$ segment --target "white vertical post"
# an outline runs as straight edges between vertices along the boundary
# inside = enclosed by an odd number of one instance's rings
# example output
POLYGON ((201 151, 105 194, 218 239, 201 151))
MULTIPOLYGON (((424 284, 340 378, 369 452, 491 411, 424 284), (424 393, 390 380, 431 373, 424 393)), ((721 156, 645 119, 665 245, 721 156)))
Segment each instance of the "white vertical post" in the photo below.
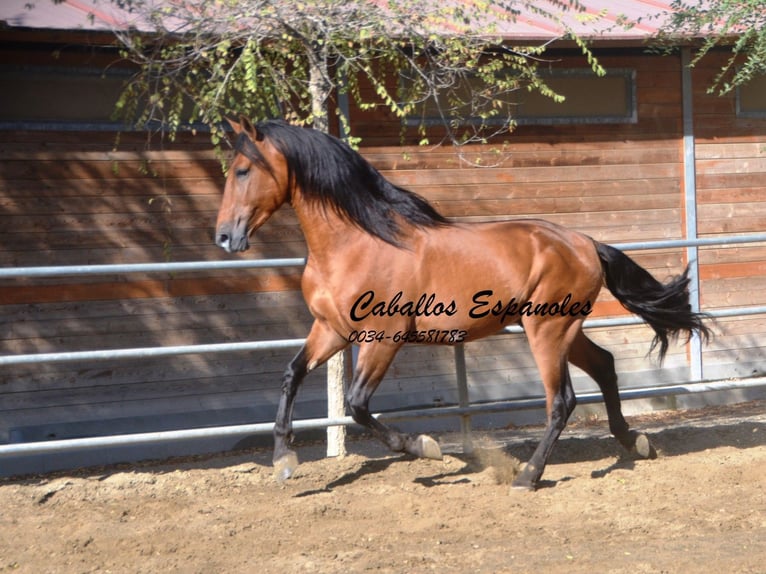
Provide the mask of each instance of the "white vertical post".
MULTIPOLYGON (((352 363, 349 348, 333 356, 327 363, 327 401, 328 419, 345 417, 345 395, 347 384, 351 377, 352 363)), ((327 426, 327 457, 342 457, 347 454, 345 442, 346 436, 346 426, 327 426)), ((348 132, 348 123, 350 115, 349 108, 349 98, 345 90, 338 90, 336 94, 340 113, 345 119, 339 118, 339 130, 341 139, 346 140, 350 134, 348 132)), ((339 79, 339 85, 345 87, 346 79, 345 75, 339 79)))
MULTIPOLYGON (((348 349, 335 354, 327 363, 327 416, 331 419, 345 417, 345 397, 346 383, 351 365, 348 349)), ((346 426, 327 426, 327 457, 342 457, 346 455, 346 447, 345 443, 346 433, 346 426)))
MULTIPOLYGON (((684 203, 686 226, 685 233, 687 239, 697 239, 697 210, 695 141, 693 119, 693 90, 690 65, 691 59, 691 51, 689 47, 683 47, 681 53, 683 132, 684 203)), ((687 258, 689 265, 689 288, 691 309, 695 312, 700 312, 699 272, 698 249, 695 245, 687 248, 687 258)), ((692 381, 699 381, 703 379, 702 347, 700 338, 695 332, 690 339, 690 373, 692 381)))
MULTIPOLYGON (((470 405, 467 380, 464 345, 460 343, 454 346, 454 355, 457 383, 459 407, 464 408, 470 405)), ((463 453, 468 454, 473 453, 473 447, 471 433, 471 418, 470 414, 465 414, 460 416, 460 423, 463 446, 463 453)))

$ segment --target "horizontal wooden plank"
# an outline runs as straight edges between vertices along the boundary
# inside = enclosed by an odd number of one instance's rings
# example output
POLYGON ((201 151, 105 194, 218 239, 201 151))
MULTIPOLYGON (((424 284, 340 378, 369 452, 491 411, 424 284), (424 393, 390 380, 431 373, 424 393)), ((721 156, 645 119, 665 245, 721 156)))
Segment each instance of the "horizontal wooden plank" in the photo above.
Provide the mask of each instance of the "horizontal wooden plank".
POLYGON ((242 312, 225 310, 204 312, 191 309, 181 312, 140 315, 116 314, 112 316, 54 320, 35 320, 15 321, 3 335, 0 346, 8 352, 17 352, 11 347, 18 345, 33 347, 44 341, 54 341, 64 349, 125 348, 132 346, 142 346, 147 333, 159 333, 164 345, 181 345, 243 340, 264 340, 270 338, 290 338, 307 335, 312 319, 305 304, 300 306, 277 305, 270 309, 256 308, 242 312), (297 334, 288 336, 288 332, 297 334))
MULTIPOLYGON (((8 227, 0 228, 0 241, 9 251, 19 244, 21 249, 66 249, 87 248, 95 251, 102 248, 134 247, 142 244, 148 247, 165 246, 169 251, 173 245, 213 245, 215 217, 201 218, 194 213, 186 213, 183 218, 164 214, 106 214, 102 217, 98 215, 91 218, 77 215, 52 218, 19 216, 0 216, 0 224, 14 226, 12 230, 8 227)), ((300 227, 269 222, 253 234, 253 243, 294 242, 304 242, 304 237, 300 227)), ((219 250, 213 252, 220 258, 224 253, 219 250)))
POLYGON ((148 201, 155 198, 157 202, 167 195, 190 195, 217 196, 220 201, 224 188, 224 177, 212 179, 208 178, 166 179, 149 178, 116 180, 92 179, 34 180, 12 180, 0 178, 0 194, 6 198, 26 198, 59 199, 87 197, 108 198, 114 197, 115 199, 136 197, 148 201))
POLYGON ((730 348, 735 348, 741 346, 763 348, 764 346, 763 336, 766 332, 766 321, 764 321, 762 315, 750 315, 748 316, 716 318, 711 324, 715 337, 719 342, 719 347, 713 348, 722 348, 727 345, 730 348), (736 341, 730 340, 727 344, 726 339, 737 339, 736 341))
POLYGON ((168 178, 173 179, 198 178, 223 179, 220 164, 214 161, 196 161, 184 160, 155 162, 133 161, 108 161, 68 162, 67 161, 33 160, 7 160, 0 163, 0 179, 9 180, 55 181, 62 180, 114 180, 131 179, 148 180, 168 178))
POLYGON ((720 142, 697 142, 695 146, 695 155, 698 160, 713 159, 739 159, 762 158, 766 157, 766 136, 762 142, 732 143, 726 141, 720 142))
POLYGON ((708 279, 737 278, 757 276, 764 278, 764 282, 766 285, 766 260, 761 261, 750 261, 742 262, 720 263, 712 265, 701 265, 699 273, 702 280, 708 279))
POLYGON ((153 234, 160 234, 169 230, 184 229, 212 229, 215 222, 215 214, 211 212, 202 217, 195 211, 184 212, 175 210, 170 213, 142 211, 124 212, 84 213, 82 206, 79 211, 72 213, 61 213, 54 216, 40 215, 0 215, 0 227, 7 233, 67 231, 81 233, 90 231, 94 232, 119 234, 121 237, 146 232, 153 234))
POLYGON ((720 263, 732 263, 757 262, 766 261, 766 242, 762 243, 735 245, 703 248, 699 250, 699 261, 701 265, 712 265, 720 263))
POLYGON ((256 292, 244 294, 216 295, 206 295, 187 297, 145 299, 133 299, 116 302, 111 300, 89 302, 85 304, 63 300, 43 305, 7 305, 3 307, 3 316, 10 321, 22 321, 33 320, 42 322, 51 321, 86 320, 92 317, 130 316, 134 317, 155 316, 159 314, 166 314, 196 312, 203 313, 225 311, 240 313, 257 312, 261 309, 290 309, 304 306, 302 294, 298 291, 276 291, 274 292, 256 292))
POLYGON ((698 205, 714 204, 719 205, 742 203, 750 204, 754 202, 762 202, 766 201, 763 188, 757 187, 738 188, 733 187, 731 188, 714 188, 716 189, 705 188, 698 190, 697 197, 698 205))
MULTIPOLYGON (((645 222, 641 211, 625 212, 622 217, 612 213, 609 217, 600 216, 596 213, 545 213, 525 215, 518 215, 518 219, 542 219, 585 234, 603 242, 610 243, 626 242, 681 238, 683 233, 681 223, 671 216, 674 210, 663 210, 665 217, 655 217, 652 222, 645 222)), ((452 219, 466 223, 485 221, 508 221, 508 215, 482 215, 480 216, 453 217, 452 219)))
POLYGON ((175 213, 196 213, 201 220, 214 220, 222 198, 219 193, 206 195, 174 194, 163 193, 162 195, 140 196, 111 196, 103 194, 97 203, 92 196, 45 197, 40 195, 19 197, 0 197, 0 210, 6 214, 17 214, 23 217, 30 217, 30 214, 54 216, 84 214, 88 215, 122 213, 164 213, 168 215, 175 213))
POLYGON ((445 184, 434 184, 424 181, 409 187, 429 200, 474 197, 503 197, 521 199, 578 199, 583 202, 596 201, 618 197, 625 198, 629 201, 636 195, 640 198, 648 195, 655 196, 665 195, 675 197, 680 206, 680 181, 674 178, 657 179, 612 180, 569 182, 562 181, 497 183, 492 182, 477 184, 456 180, 455 185, 445 184))
POLYGON ((721 233, 730 234, 762 232, 766 227, 766 215, 755 214, 753 215, 745 215, 737 217, 726 217, 704 218, 699 218, 698 229, 698 233, 711 235, 721 233))
MULTIPOLYGON (((150 198, 120 198, 102 197, 102 201, 94 203, 92 197, 40 198, 0 198, 0 206, 6 214, 0 216, 0 223, 5 222, 5 229, 18 233, 36 229, 55 231, 60 228, 84 230, 90 228, 97 229, 126 225, 122 222, 126 217, 133 221, 143 218, 151 225, 156 225, 157 217, 169 220, 162 227, 213 225, 220 202, 220 196, 164 195, 150 198)), ((502 201, 512 206, 497 213, 579 212, 586 211, 614 211, 614 194, 621 194, 621 210, 680 207, 680 197, 675 180, 663 180, 668 185, 647 187, 642 185, 643 193, 622 194, 622 190, 609 185, 606 193, 584 195, 563 187, 543 189, 532 184, 518 185, 487 185, 454 183, 446 186, 417 185, 412 188, 438 206, 440 200, 457 201, 502 201)), ((286 215, 277 220, 278 224, 297 223, 297 219, 290 208, 279 211, 286 215)))
POLYGON ((427 151, 409 147, 404 151, 397 149, 386 151, 361 150, 365 158, 381 171, 417 169, 516 169, 538 167, 656 164, 668 162, 669 157, 677 156, 680 163, 678 146, 666 145, 657 147, 635 146, 623 148, 619 146, 597 149, 584 149, 579 146, 550 146, 546 147, 538 146, 533 150, 526 149, 531 146, 515 146, 507 142, 495 147, 482 145, 478 150, 471 146, 464 149, 443 146, 427 151))
MULTIPOLYGON (((291 357, 285 353, 281 358, 282 368, 277 372, 261 373, 257 375, 250 374, 250 387, 245 386, 243 377, 221 376, 211 373, 193 376, 189 373, 183 378, 176 380, 123 382, 112 385, 93 388, 93 380, 90 387, 70 388, 48 388, 35 391, 22 391, 0 395, 0 412, 6 414, 11 411, 17 412, 29 409, 52 407, 66 411, 81 406, 96 409, 111 404, 119 404, 121 409, 131 409, 131 405, 146 409, 145 402, 167 399, 202 402, 205 397, 215 397, 220 407, 224 407, 228 402, 224 397, 228 394, 237 393, 240 397, 240 406, 255 402, 255 389, 260 381, 260 386, 271 385, 278 387, 279 376, 291 357)), ((258 389, 258 393, 268 394, 268 389, 258 389)), ((164 407, 163 412, 178 412, 164 407)))
POLYGON ((766 197, 762 197, 762 201, 756 201, 745 204, 738 202, 727 203, 724 198, 719 198, 719 202, 700 204, 698 207, 698 214, 700 219, 719 220, 723 219, 758 216, 766 215, 766 197))
POLYGON ((301 274, 288 274, 280 275, 270 274, 265 276, 242 279, 222 279, 218 278, 194 279, 176 279, 168 281, 154 280, 108 283, 73 284, 67 285, 26 286, 23 290, 16 287, 0 287, 0 300, 5 304, 40 303, 60 301, 63 297, 70 301, 83 301, 170 297, 184 297, 198 295, 247 293, 255 291, 282 291, 299 290, 301 274))
POLYGON ((0 161, 25 161, 32 162, 37 161, 70 163, 121 162, 146 162, 150 165, 170 161, 197 162, 219 162, 211 143, 207 144, 207 148, 199 149, 133 149, 111 145, 101 144, 98 150, 91 149, 86 145, 82 145, 75 148, 71 145, 47 146, 41 146, 38 142, 32 143, 0 143, 0 161))
MULTIPOLYGON (((657 146, 641 145, 590 145, 582 143, 568 148, 564 146, 536 145, 525 143, 514 145, 508 142, 497 146, 488 145, 457 148, 446 146, 425 149, 421 147, 362 148, 360 152, 380 170, 401 169, 434 169, 494 166, 505 168, 642 164, 665 163, 670 155, 681 161, 679 146, 662 139, 657 146)), ((101 152, 71 151, 56 152, 35 150, 23 151, 0 148, 0 158, 5 163, 0 173, 5 180, 70 180, 120 180, 137 178, 141 180, 155 176, 167 179, 185 179, 199 177, 223 180, 224 174, 212 151, 148 151, 144 152, 118 151, 101 152)))
MULTIPOLYGON (((433 205, 444 215, 450 217, 460 217, 480 215, 519 214, 542 214, 585 213, 617 218, 621 217, 614 210, 614 198, 598 198, 594 199, 576 198, 504 199, 500 198, 486 199, 472 198, 461 200, 451 198, 442 200, 434 200, 433 205)), ((629 198, 621 198, 621 212, 640 210, 648 223, 663 219, 667 209, 675 213, 678 207, 678 197, 660 195, 629 198)), ((483 189, 489 195, 492 190, 483 189)))
MULTIPOLYGON (((389 145, 377 146, 369 145, 362 141, 359 152, 375 164, 376 158, 413 157, 437 155, 447 157, 468 153, 487 154, 491 157, 497 155, 497 150, 513 153, 535 154, 543 156, 549 153, 555 154, 572 152, 577 153, 585 152, 598 154, 614 152, 623 152, 627 157, 643 153, 648 149, 672 150, 676 153, 680 153, 680 141, 659 137, 652 140, 602 140, 595 138, 583 139, 579 141, 563 141, 535 138, 515 137, 519 134, 513 134, 509 137, 490 143, 473 143, 462 146, 454 146, 450 144, 425 146, 417 145, 405 145, 398 142, 389 145)), ((637 163, 628 161, 626 163, 637 163)))
POLYGON ((395 183, 406 186, 429 184, 449 185, 458 181, 462 183, 474 184, 528 182, 532 181, 543 182, 619 180, 644 179, 664 179, 680 177, 681 169, 679 164, 668 163, 659 164, 603 166, 599 165, 582 167, 574 166, 552 168, 542 167, 507 170, 503 169, 467 169, 463 170, 455 169, 428 170, 424 171, 414 170, 401 170, 396 172, 395 183))
POLYGON ((696 168, 699 173, 707 175, 726 174, 743 174, 766 173, 766 154, 762 157, 755 156, 745 157, 734 157, 707 159, 697 159, 696 164, 696 168))

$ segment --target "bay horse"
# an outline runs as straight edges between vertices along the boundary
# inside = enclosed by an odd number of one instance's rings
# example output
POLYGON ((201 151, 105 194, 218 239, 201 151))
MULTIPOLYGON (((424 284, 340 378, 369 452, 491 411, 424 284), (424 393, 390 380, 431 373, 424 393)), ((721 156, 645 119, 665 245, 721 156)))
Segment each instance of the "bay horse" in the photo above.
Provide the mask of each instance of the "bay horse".
POLYGON ((293 405, 305 375, 354 342, 360 348, 346 400, 354 421, 364 426, 393 451, 439 460, 442 455, 438 442, 424 434, 413 438, 388 427, 370 415, 369 402, 396 354, 405 343, 456 344, 495 334, 505 325, 521 323, 545 388, 547 425, 538 447, 513 481, 513 487, 535 490, 553 447, 576 404, 567 362, 577 365, 597 382, 604 399, 611 433, 627 449, 646 459, 657 455, 647 435, 631 430, 622 415, 613 356, 583 334, 583 323, 603 285, 628 309, 649 324, 656 334, 650 351, 658 345, 660 362, 668 349, 669 339, 680 334, 709 336, 702 315, 690 310, 687 271, 663 284, 619 250, 574 231, 539 219, 473 223, 452 222, 439 214, 424 198, 388 181, 358 153, 340 140, 322 132, 272 120, 254 124, 244 118, 229 121, 234 131, 235 153, 227 175, 215 230, 215 242, 229 253, 247 250, 250 236, 281 206, 288 202, 296 213, 309 249, 300 287, 314 320, 304 345, 286 368, 274 429, 274 468, 278 480, 290 478, 299 462, 291 448, 293 405))

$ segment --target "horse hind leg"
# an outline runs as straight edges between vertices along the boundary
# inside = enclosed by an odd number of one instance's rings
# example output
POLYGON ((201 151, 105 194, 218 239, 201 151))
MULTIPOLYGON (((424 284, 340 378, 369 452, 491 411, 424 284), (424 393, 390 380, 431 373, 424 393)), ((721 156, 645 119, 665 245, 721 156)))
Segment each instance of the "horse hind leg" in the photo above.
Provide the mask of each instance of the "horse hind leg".
POLYGON ((513 488, 519 489, 534 490, 543 473, 554 446, 576 405, 576 398, 568 371, 567 356, 574 329, 579 326, 572 324, 568 325, 555 322, 549 318, 543 318, 542 321, 531 319, 523 324, 545 389, 546 399, 547 424, 542 439, 533 454, 512 483, 513 488))
POLYGON ((541 369, 546 390, 548 421, 543 437, 533 454, 513 481, 511 486, 516 489, 534 490, 543 473, 549 457, 558 438, 565 427, 568 419, 576 405, 576 399, 565 360, 561 360, 556 369, 555 365, 545 369, 541 369), (553 379, 556 383, 550 384, 553 379))
POLYGON ((347 393, 347 402, 355 422, 367 428, 393 452, 404 452, 422 458, 441 460, 442 456, 441 450, 437 442, 432 438, 426 435, 420 435, 416 437, 401 433, 382 423, 372 416, 369 409, 369 401, 382 380, 399 347, 372 343, 361 346, 352 382, 347 393))
POLYGON ((581 369, 597 382, 603 396, 609 423, 610 431, 625 449, 638 455, 643 458, 656 458, 657 454, 647 435, 630 429, 622 413, 613 355, 590 340, 581 330, 575 339, 571 348, 569 358, 570 362, 581 369))

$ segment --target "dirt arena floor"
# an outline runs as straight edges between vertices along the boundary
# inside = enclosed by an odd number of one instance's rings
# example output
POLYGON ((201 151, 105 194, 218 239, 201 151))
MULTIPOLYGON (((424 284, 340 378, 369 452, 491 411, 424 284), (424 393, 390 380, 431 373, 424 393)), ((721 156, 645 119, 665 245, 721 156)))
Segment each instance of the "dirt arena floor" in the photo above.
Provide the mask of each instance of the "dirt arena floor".
POLYGON ((604 421, 577 421, 562 435, 537 493, 513 491, 508 486, 517 459, 527 459, 542 430, 536 427, 475 434, 476 455, 464 456, 455 436, 438 436, 447 455, 440 463, 392 456, 367 439, 350 440, 350 455, 342 459, 324 459, 322 444, 298 444, 303 463, 294 479, 282 486, 273 481, 268 450, 256 450, 227 455, 102 468, 0 481, 0 572, 49 573, 333 573, 609 573, 766 573, 766 401, 727 407, 631 417, 632 426, 649 431, 660 456, 655 460, 633 460, 610 438, 604 421))

